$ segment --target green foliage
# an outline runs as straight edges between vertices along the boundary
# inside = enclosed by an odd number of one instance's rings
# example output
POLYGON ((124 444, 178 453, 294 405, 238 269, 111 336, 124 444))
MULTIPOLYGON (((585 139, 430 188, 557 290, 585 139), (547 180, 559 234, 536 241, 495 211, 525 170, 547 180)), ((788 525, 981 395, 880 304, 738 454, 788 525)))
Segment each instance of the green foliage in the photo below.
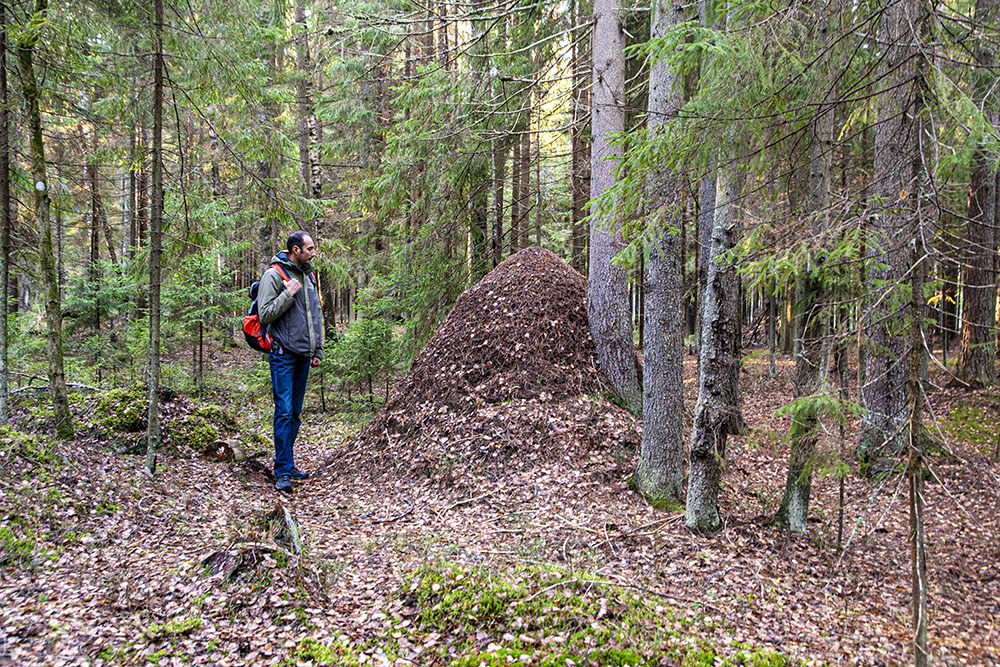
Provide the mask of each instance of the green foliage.
POLYGON ((440 637, 438 656, 425 655, 425 660, 460 667, 487 665, 531 664, 558 667, 576 664, 611 666, 657 664, 667 657, 671 663, 691 667, 726 666, 782 667, 802 664, 776 652, 738 644, 725 655, 703 641, 688 638, 691 627, 702 622, 697 616, 689 616, 606 582, 590 574, 554 568, 515 565, 502 573, 483 567, 471 567, 441 562, 422 566, 403 579, 398 594, 407 609, 405 622, 396 612, 388 614, 380 632, 353 642, 341 637, 328 644, 304 638, 283 664, 290 666, 295 661, 323 665, 357 665, 367 661, 374 652, 392 660, 398 656, 403 638, 410 644, 422 644, 428 636, 440 637))
POLYGON ((997 437, 997 414, 994 407, 983 402, 972 400, 956 404, 942 421, 942 429, 949 438, 983 448, 995 446, 997 437))
POLYGON ((816 394, 797 398, 777 409, 774 413, 776 417, 794 417, 804 411, 810 411, 817 419, 829 418, 836 424, 847 425, 850 420, 860 417, 864 412, 864 408, 856 402, 842 399, 833 393, 822 392, 816 394))
POLYGON ((98 400, 97 409, 98 416, 95 425, 108 431, 127 433, 137 433, 147 430, 146 422, 148 410, 148 397, 144 388, 138 384, 130 387, 112 390, 103 394, 98 400))
POLYGON ((310 638, 304 638, 296 647, 294 654, 294 660, 290 660, 283 663, 289 667, 300 662, 306 662, 321 666, 334 665, 345 667, 353 667, 360 664, 358 660, 358 652, 350 646, 346 640, 338 640, 329 645, 310 638))
POLYGON ((0 449, 10 452, 15 452, 42 465, 57 469, 61 468, 65 465, 62 458, 55 453, 55 442, 43 434, 25 432, 3 423, 0 427, 0 449))
POLYGON ((186 634, 201 627, 203 623, 202 619, 198 616, 188 616, 173 620, 165 624, 161 625, 154 624, 145 629, 149 632, 156 635, 174 636, 186 634))
POLYGON ((203 451, 210 444, 219 439, 219 432, 206 418, 196 415, 185 415, 181 420, 170 423, 171 431, 171 442, 176 446, 183 443, 195 451, 203 451))
POLYGON ((391 323, 387 319, 377 318, 366 318, 354 323, 337 342, 333 348, 332 353, 334 372, 345 381, 356 384, 366 383, 369 389, 370 400, 374 400, 373 387, 377 380, 394 369, 396 354, 391 323))
POLYGON ((34 552, 37 541, 37 536, 33 530, 15 521, 11 521, 0 525, 0 565, 12 564, 22 567, 29 562, 34 552))

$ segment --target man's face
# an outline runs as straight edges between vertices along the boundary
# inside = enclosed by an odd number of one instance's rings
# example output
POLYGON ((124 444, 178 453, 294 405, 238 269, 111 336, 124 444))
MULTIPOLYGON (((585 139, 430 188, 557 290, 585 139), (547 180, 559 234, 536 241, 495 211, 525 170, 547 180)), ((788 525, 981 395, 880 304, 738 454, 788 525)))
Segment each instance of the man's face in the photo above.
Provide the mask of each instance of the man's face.
POLYGON ((302 246, 292 246, 290 259, 298 265, 303 266, 309 262, 315 256, 316 252, 315 244, 309 235, 305 235, 302 246))

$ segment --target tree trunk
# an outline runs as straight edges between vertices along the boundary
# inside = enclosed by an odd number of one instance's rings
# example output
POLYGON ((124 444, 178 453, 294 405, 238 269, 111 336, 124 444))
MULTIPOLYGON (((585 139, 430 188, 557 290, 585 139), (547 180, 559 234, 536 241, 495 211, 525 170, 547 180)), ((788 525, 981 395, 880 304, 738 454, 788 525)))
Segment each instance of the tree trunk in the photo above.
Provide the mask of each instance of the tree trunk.
POLYGON ((723 255, 736 246, 741 232, 740 201, 745 175, 739 164, 733 164, 718 170, 716 178, 718 189, 705 286, 702 296, 699 359, 698 397, 691 440, 689 480, 685 516, 686 525, 693 531, 704 532, 717 529, 721 523, 718 508, 718 492, 728 435, 738 433, 741 424, 738 376, 741 332, 738 277, 733 266, 723 263, 723 255))
POLYGON ((510 230, 509 249, 510 254, 516 253, 520 248, 519 244, 521 237, 520 229, 522 196, 521 191, 521 170, 522 166, 521 153, 522 142, 521 137, 515 134, 513 141, 511 192, 510 230))
MULTIPOLYGON (((53 232, 50 217, 49 183, 47 178, 40 110, 40 91, 38 87, 33 65, 34 49, 39 38, 39 32, 47 23, 42 22, 29 24, 19 44, 18 53, 30 140, 32 181, 34 185, 35 216, 39 231, 39 251, 45 296, 49 384, 57 433, 60 439, 68 440, 73 438, 74 433, 68 398, 63 364, 62 319, 58 280, 53 242, 53 232)), ((35 15, 43 19, 47 13, 47 0, 36 0, 35 15)))
POLYGON ((146 470, 150 476, 155 472, 157 451, 160 445, 161 435, 159 417, 160 351, 160 314, 162 231, 164 204, 162 151, 163 61, 163 0, 154 0, 155 29, 153 120, 152 190, 151 201, 149 264, 149 362, 146 470))
POLYGON ((8 85, 6 55, 7 49, 7 27, 6 2, 0 2, 0 423, 6 423, 9 419, 8 350, 9 276, 11 217, 10 213, 11 197, 9 174, 10 170, 9 118, 8 105, 8 85))
MULTIPOLYGON (((312 163, 310 152, 310 118, 312 114, 312 93, 309 50, 305 12, 305 0, 296 0, 294 13, 295 27, 296 66, 297 82, 298 141, 302 194, 304 199, 311 199, 312 163)), ((305 228, 304 218, 299 227, 305 228)))
MULTIPOLYGON (((799 401, 794 409, 789 434, 791 442, 789 464, 783 499, 776 517, 777 522, 794 532, 806 533, 814 454, 818 435, 818 414, 813 396, 820 390, 820 374, 824 353, 824 336, 829 332, 823 284, 817 269, 808 268, 798 277, 796 309, 803 339, 795 358, 794 397, 799 401)), ((809 177, 809 207, 807 213, 811 220, 811 234, 817 244, 822 243, 822 235, 828 227, 831 192, 835 94, 834 81, 828 62, 818 64, 822 99, 817 109, 812 129, 809 177)), ((822 53, 829 49, 829 16, 825 13, 835 7, 820 10, 816 25, 816 49, 822 53)), ((823 263, 821 257, 810 261, 813 265, 823 263)))
POLYGON ((914 236, 913 212, 915 164, 918 159, 916 113, 917 54, 913 27, 921 24, 922 0, 903 0, 886 6, 882 13, 879 40, 885 51, 879 65, 879 78, 885 90, 880 96, 875 139, 873 187, 884 209, 870 224, 868 265, 866 289, 873 301, 867 311, 865 384, 861 389, 862 403, 865 409, 857 452, 861 461, 870 461, 885 453, 896 455, 906 450, 908 418, 908 381, 904 311, 908 302, 901 284, 910 266, 910 252, 907 244, 914 236))
POLYGON ((928 664, 927 643, 928 624, 926 547, 924 525, 924 485, 923 444, 925 440, 922 416, 924 398, 921 380, 921 371, 925 357, 922 331, 924 315, 923 287, 926 262, 924 248, 919 233, 914 243, 911 279, 911 295, 909 313, 909 389, 908 464, 907 469, 909 504, 909 532, 911 556, 911 597, 914 661, 915 667, 924 667, 928 664))
MULTIPOLYGON (((519 226, 519 239, 518 246, 522 249, 530 246, 532 204, 531 199, 531 184, 532 156, 531 126, 530 121, 526 123, 521 138, 521 158, 522 164, 520 173, 521 183, 520 189, 521 195, 521 216, 519 226)), ((528 94, 528 102, 530 107, 531 94, 528 94)), ((530 120, 530 109, 526 113, 530 120)))
MULTIPOLYGON (((258 111, 259 127, 272 129, 264 139, 263 154, 257 165, 261 214, 258 228, 259 258, 258 275, 262 274, 268 267, 270 259, 278 247, 279 218, 277 212, 278 203, 277 180, 279 175, 278 160, 281 153, 277 138, 281 108, 279 102, 267 101, 262 103, 258 111)), ((280 70, 279 61, 282 57, 282 50, 270 40, 265 46, 264 61, 273 83, 280 70)), ((268 22, 269 26, 283 25, 284 15, 282 6, 276 5, 263 13, 261 19, 268 22)))
MULTIPOLYGON (((534 143, 535 183, 535 246, 542 247, 542 222, 543 208, 541 170, 541 134, 540 132, 535 136, 534 143)), ((539 90, 538 97, 538 121, 536 127, 540 129, 542 127, 541 108, 541 99, 543 96, 539 90)))
MULTIPOLYGON (((638 365, 632 342, 632 323, 628 305, 627 277, 622 269, 612 264, 612 260, 622 249, 621 225, 614 210, 602 214, 595 205, 592 211, 588 288, 588 319, 600 367, 626 408, 638 416, 642 410, 642 395, 638 365)), ((594 4, 595 28, 593 48, 591 198, 595 198, 615 184, 614 168, 622 156, 622 147, 610 144, 609 135, 624 131, 624 37, 617 0, 596 0, 594 4)))
MULTIPOLYGON (((971 162, 967 222, 965 307, 962 321, 961 344, 958 360, 958 377, 968 383, 980 386, 992 385, 996 380, 994 339, 996 327, 996 284, 994 264, 997 247, 995 175, 985 148, 978 148, 971 162)), ((996 60, 989 41, 981 38, 974 48, 975 67, 980 68, 975 94, 977 105, 986 105, 986 116, 996 125, 999 117, 995 104, 986 100, 996 81, 996 76, 991 70, 996 60)), ((980 25, 996 25, 999 3, 995 0, 978 0, 976 7, 976 22, 980 25)))
POLYGON ((147 242, 149 213, 149 173, 147 167, 148 138, 146 125, 144 121, 139 129, 137 159, 139 166, 137 185, 136 228, 136 238, 135 249, 137 253, 147 242))
MULTIPOLYGON (((572 212, 571 233, 571 266, 582 274, 586 273, 587 239, 588 235, 583 221, 587 214, 586 205, 589 195, 590 185, 589 181, 590 143, 586 135, 589 112, 588 49, 590 30, 578 31, 573 34, 572 52, 573 86, 572 95, 571 180, 572 212)), ((587 18, 583 0, 571 0, 574 25, 579 26, 584 25, 587 18)))
MULTIPOLYGON (((647 182, 647 208, 652 240, 645 272, 644 301, 644 342, 645 362, 643 370, 643 432, 639 460, 634 479, 638 492, 655 505, 679 503, 683 496, 683 428, 684 424, 683 383, 682 299, 683 279, 681 256, 683 237, 679 231, 683 215, 680 193, 682 185, 677 177, 667 173, 656 173, 647 182)), ((683 106, 683 89, 676 74, 666 62, 657 61, 652 64, 649 83, 648 122, 650 134, 654 139, 662 134, 662 125, 683 106)), ((653 6, 652 37, 663 37, 685 17, 681 5, 677 1, 657 0, 653 6)))

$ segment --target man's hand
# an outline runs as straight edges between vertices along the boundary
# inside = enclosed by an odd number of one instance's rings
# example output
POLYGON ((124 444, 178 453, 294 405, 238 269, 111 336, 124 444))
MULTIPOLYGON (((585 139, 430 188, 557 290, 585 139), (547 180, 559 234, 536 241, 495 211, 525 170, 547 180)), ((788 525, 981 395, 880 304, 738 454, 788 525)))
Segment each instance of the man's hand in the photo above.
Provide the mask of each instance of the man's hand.
POLYGON ((293 297, 302 287, 301 283, 295 279, 283 280, 284 286, 293 297))
POLYGON ((321 362, 321 359, 317 357, 313 357, 311 361, 311 366, 315 368, 319 366, 321 362))

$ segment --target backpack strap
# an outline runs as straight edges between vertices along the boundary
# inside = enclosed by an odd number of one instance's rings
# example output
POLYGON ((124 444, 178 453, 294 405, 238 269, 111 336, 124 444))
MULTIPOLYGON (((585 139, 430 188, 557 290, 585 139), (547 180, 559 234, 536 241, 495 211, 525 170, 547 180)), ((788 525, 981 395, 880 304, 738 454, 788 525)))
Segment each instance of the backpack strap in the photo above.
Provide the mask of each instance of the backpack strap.
POLYGON ((287 274, 283 269, 278 263, 274 263, 271 268, 276 269, 279 274, 282 278, 282 279, 286 281, 290 279, 287 274))

